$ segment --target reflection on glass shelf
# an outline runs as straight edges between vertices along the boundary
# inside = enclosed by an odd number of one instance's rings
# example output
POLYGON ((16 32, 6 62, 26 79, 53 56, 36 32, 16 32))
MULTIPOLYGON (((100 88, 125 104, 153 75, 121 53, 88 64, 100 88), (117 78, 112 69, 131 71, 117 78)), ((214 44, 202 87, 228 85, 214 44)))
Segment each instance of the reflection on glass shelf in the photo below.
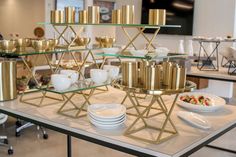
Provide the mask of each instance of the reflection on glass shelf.
POLYGON ((76 83, 75 83, 69 88, 65 90, 61 91, 59 91, 53 88, 52 86, 48 87, 43 87, 42 89, 42 87, 39 89, 44 90, 50 92, 56 93, 59 94, 64 94, 68 93, 77 92, 85 90, 87 90, 99 87, 110 85, 110 83, 108 82, 106 82, 99 84, 94 83, 91 79, 87 79, 83 80, 80 80, 76 83))
POLYGON ((181 28, 181 26, 179 25, 157 25, 141 24, 116 24, 108 23, 104 24, 106 23, 94 24, 88 24, 72 23, 50 23, 44 22, 40 22, 37 24, 44 25, 51 25, 62 26, 73 25, 88 26, 116 26, 131 27, 138 27, 153 28, 165 27, 168 28, 181 28))
POLYGON ((161 59, 176 58, 180 57, 181 58, 189 56, 185 54, 170 53, 166 56, 158 56, 158 54, 154 53, 148 53, 147 55, 143 56, 135 56, 131 54, 124 54, 116 53, 118 54, 110 53, 97 53, 95 54, 99 56, 110 57, 125 58, 141 59, 161 59))

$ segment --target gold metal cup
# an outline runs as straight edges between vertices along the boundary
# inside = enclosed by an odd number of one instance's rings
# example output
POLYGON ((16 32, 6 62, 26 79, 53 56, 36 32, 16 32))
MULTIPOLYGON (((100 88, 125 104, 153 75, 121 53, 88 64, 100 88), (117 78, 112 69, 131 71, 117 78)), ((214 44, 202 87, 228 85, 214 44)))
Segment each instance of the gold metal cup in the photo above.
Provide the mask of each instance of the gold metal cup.
POLYGON ((87 24, 88 22, 88 12, 85 10, 81 10, 83 11, 79 11, 79 23, 82 24, 87 24))
POLYGON ((75 23, 75 7, 65 7, 65 22, 68 23, 75 23))
POLYGON ((51 18, 50 17, 51 23, 63 23, 64 21, 64 11, 58 10, 52 10, 50 15, 52 16, 50 16, 51 18))
POLYGON ((6 53, 10 53, 13 52, 16 46, 15 44, 15 40, 0 40, 0 46, 2 51, 6 53))
POLYGON ((99 12, 100 8, 99 6, 88 6, 88 23, 93 24, 99 24, 100 22, 100 10, 99 12))
POLYGON ((117 10, 112 10, 112 23, 115 24, 121 24, 121 10, 119 9, 117 10))
POLYGON ((56 50, 55 49, 58 44, 59 44, 59 40, 57 39, 49 39, 48 42, 48 48, 46 48, 50 51, 56 50))
POLYGON ((177 65, 176 64, 173 68, 172 79, 172 84, 171 88, 174 89, 179 89, 180 87, 180 82, 181 74, 180 67, 177 65))
POLYGON ((123 5, 122 8, 122 24, 134 24, 134 5, 123 5))
POLYGON ((128 62, 122 62, 121 69, 122 67, 122 76, 123 80, 122 84, 125 86, 129 87, 130 88, 134 87, 138 87, 138 63, 136 62, 130 62, 126 61, 128 62))
POLYGON ((49 48, 49 41, 45 40, 33 40, 32 43, 32 47, 36 50, 34 51, 41 52, 45 52, 45 50, 49 48))
POLYGON ((164 9, 159 9, 159 23, 158 21, 159 25, 165 25, 166 23, 166 10, 164 9))
POLYGON ((141 87, 143 86, 146 80, 145 81, 146 72, 145 68, 148 66, 153 65, 153 66, 157 63, 154 61, 141 61, 139 62, 138 63, 139 67, 139 71, 138 75, 139 83, 141 87))
POLYGON ((153 18, 154 14, 154 9, 149 9, 149 23, 148 21, 149 25, 154 25, 154 16, 153 18))
POLYGON ((29 44, 30 46, 30 39, 28 38, 18 38, 20 39, 15 39, 16 51, 19 52, 24 52, 26 48, 26 46, 27 48, 29 44))
POLYGON ((181 67, 180 70, 180 79, 179 88, 185 88, 186 80, 186 70, 187 72, 186 68, 181 67))
POLYGON ((161 89, 161 80, 162 66, 160 65, 155 66, 151 65, 152 66, 147 66, 145 69, 146 73, 145 74, 145 81, 144 88, 147 90, 156 90, 161 89))
POLYGON ((0 85, 1 83, 0 90, 0 101, 4 101, 11 100, 17 98, 16 81, 16 61, 3 61, 1 62, 0 63, 0 85))
POLYGON ((172 82, 172 72, 173 66, 171 62, 163 62, 162 66, 163 64, 163 86, 164 84, 166 88, 169 89, 171 88, 172 82))

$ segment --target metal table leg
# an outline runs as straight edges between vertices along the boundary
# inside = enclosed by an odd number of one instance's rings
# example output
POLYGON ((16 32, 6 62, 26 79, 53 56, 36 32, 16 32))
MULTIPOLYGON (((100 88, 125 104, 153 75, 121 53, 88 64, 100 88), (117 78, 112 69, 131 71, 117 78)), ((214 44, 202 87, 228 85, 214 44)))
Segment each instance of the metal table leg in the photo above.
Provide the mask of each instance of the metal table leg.
POLYGON ((72 157, 72 151, 71 140, 71 136, 69 135, 67 135, 67 157, 72 157))

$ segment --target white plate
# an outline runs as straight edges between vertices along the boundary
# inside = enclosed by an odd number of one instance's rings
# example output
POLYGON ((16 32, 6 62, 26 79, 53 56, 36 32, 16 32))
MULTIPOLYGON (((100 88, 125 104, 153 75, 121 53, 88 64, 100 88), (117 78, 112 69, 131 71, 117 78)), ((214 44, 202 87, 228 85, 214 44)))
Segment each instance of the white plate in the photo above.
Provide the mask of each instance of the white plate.
POLYGON ((90 122, 95 126, 102 129, 115 129, 122 126, 124 124, 125 120, 120 123, 109 125, 105 124, 101 124, 95 121, 91 118, 88 116, 90 122))
POLYGON ((122 123, 126 120, 126 117, 124 117, 118 121, 100 121, 93 118, 92 116, 88 115, 88 119, 93 121, 94 122, 98 124, 105 125, 114 125, 122 123))
POLYGON ((199 128, 204 129, 209 129, 211 128, 211 124, 202 116, 198 114, 191 112, 184 111, 180 111, 177 113, 178 117, 179 117, 190 124, 199 128))
POLYGON ((213 112, 217 110, 222 109, 226 103, 224 99, 222 98, 211 94, 199 92, 190 92, 188 93, 184 93, 179 96, 177 103, 178 105, 191 111, 198 112, 213 112), (197 97, 201 95, 204 95, 202 96, 207 97, 211 99, 212 101, 212 105, 210 106, 196 105, 189 103, 185 102, 181 100, 180 99, 181 96, 185 96, 183 95, 193 95, 197 97))
POLYGON ((125 114, 126 113, 126 109, 124 105, 118 104, 93 104, 88 106, 88 112, 93 115, 99 118, 104 118, 108 119, 111 118, 115 119, 113 118, 118 118, 125 114))
POLYGON ((101 118, 97 117, 92 114, 88 112, 88 115, 94 119, 98 121, 107 122, 112 122, 119 121, 125 118, 126 116, 126 114, 125 114, 120 117, 116 118, 101 118))

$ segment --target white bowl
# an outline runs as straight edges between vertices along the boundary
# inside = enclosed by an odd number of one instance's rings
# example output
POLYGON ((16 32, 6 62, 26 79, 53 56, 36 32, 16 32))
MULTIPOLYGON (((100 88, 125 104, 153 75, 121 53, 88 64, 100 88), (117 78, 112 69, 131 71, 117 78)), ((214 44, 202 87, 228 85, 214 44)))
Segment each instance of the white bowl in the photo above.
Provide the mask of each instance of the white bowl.
POLYGON ((62 70, 61 69, 60 74, 66 75, 69 79, 70 77, 72 84, 77 82, 79 77, 79 73, 77 71, 73 70, 62 70))
POLYGON ((51 76, 51 80, 52 84, 55 89, 55 90, 60 91, 62 91, 68 89, 71 85, 71 80, 72 79, 68 78, 68 76, 61 74, 52 74, 51 76))
POLYGON ((115 54, 119 52, 121 50, 118 48, 104 48, 101 50, 105 53, 103 54, 115 54))
POLYGON ((108 78, 108 74, 107 70, 97 69, 91 69, 90 72, 90 74, 92 81, 96 83, 96 84, 100 84, 106 82, 108 78))
POLYGON ((130 50, 130 52, 133 56, 137 56, 144 57, 148 52, 149 51, 144 49, 142 50, 130 50))
POLYGON ((164 57, 167 56, 170 50, 167 48, 163 47, 159 47, 154 50, 154 51, 156 55, 160 57, 164 57))
POLYGON ((116 66, 110 65, 104 65, 103 69, 106 70, 107 70, 108 74, 108 76, 110 79, 114 79, 118 77, 120 68, 116 66))

